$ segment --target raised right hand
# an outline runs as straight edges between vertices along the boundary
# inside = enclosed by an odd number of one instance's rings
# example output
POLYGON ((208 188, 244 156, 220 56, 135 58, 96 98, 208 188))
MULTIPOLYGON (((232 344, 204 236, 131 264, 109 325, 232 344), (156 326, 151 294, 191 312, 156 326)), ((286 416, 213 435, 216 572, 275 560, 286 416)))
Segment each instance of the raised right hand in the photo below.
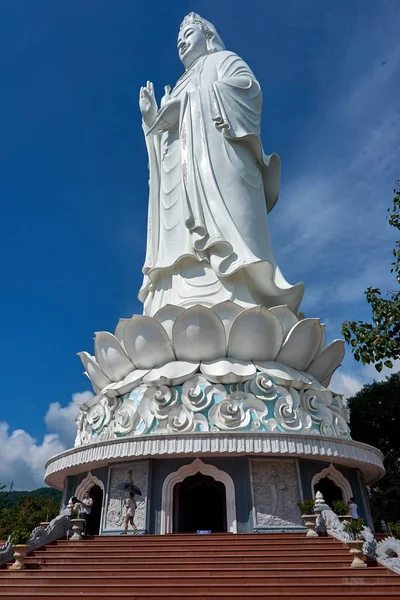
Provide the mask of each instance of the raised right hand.
POLYGON ((152 82, 148 81, 145 87, 141 87, 140 92, 139 101, 139 105, 143 120, 148 127, 152 126, 155 120, 156 115, 158 111, 157 103, 155 99, 154 90, 154 86, 152 82))

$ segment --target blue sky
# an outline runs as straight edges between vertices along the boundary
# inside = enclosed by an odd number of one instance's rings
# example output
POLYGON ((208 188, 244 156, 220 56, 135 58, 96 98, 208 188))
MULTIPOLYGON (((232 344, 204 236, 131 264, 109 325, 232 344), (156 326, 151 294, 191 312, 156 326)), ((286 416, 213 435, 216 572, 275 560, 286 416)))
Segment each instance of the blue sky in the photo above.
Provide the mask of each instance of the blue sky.
MULTIPOLYGON (((2 0, 0 7, 0 194, 2 210, 0 229, 2 290, 0 295, 2 396, 0 419, 0 480, 25 488, 40 486, 44 460, 72 443, 76 402, 87 396, 90 389, 76 352, 93 349, 93 333, 100 330, 113 331, 118 319, 142 310, 136 298, 144 255, 147 211, 147 160, 138 107, 138 89, 150 78, 160 99, 164 85, 174 83, 182 71, 175 47, 179 23, 193 9, 215 24, 226 45, 249 62, 264 91, 262 134, 265 151, 280 153, 282 161, 282 189, 279 203, 269 217, 275 254, 288 281, 305 281, 306 292, 302 307, 307 316, 318 316, 326 323, 329 340, 339 337, 342 321, 369 317, 362 293, 369 284, 390 290, 396 284, 389 271, 394 236, 385 219, 395 180, 400 177, 400 38, 398 32, 400 4, 397 0, 211 0, 142 3, 129 0, 2 0)), ((335 389, 350 394, 376 374, 371 368, 361 369, 348 353, 340 374, 334 378, 335 389)))

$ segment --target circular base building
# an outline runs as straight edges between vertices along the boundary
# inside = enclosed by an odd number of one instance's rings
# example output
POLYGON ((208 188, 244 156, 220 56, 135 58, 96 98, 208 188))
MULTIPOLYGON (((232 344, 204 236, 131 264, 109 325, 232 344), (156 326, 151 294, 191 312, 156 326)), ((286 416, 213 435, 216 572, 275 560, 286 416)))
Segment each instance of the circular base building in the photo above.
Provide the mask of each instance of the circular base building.
POLYGON ((140 531, 157 534, 201 531, 233 532, 293 531, 304 527, 297 504, 321 490, 328 505, 334 500, 355 498, 361 515, 371 527, 372 523, 365 487, 380 478, 384 472, 381 452, 367 445, 351 440, 347 412, 341 397, 327 388, 328 380, 343 357, 343 343, 339 340, 324 348, 323 329, 318 319, 298 320, 287 307, 244 309, 239 312, 231 302, 212 310, 199 306, 183 311, 174 320, 171 306, 168 319, 136 315, 119 323, 115 335, 104 332, 95 336, 95 356, 80 354, 97 395, 79 407, 75 447, 49 460, 46 466, 45 483, 64 491, 64 504, 72 494, 79 498, 88 490, 94 501, 92 520, 93 533, 114 534, 123 530, 126 484, 133 483, 141 490, 135 520, 140 531), (214 351, 223 346, 225 356, 215 360, 214 351), (177 360, 185 352, 191 360, 177 360), (246 362, 242 357, 243 353, 250 355, 246 362), (140 345, 140 353, 132 351, 140 345))

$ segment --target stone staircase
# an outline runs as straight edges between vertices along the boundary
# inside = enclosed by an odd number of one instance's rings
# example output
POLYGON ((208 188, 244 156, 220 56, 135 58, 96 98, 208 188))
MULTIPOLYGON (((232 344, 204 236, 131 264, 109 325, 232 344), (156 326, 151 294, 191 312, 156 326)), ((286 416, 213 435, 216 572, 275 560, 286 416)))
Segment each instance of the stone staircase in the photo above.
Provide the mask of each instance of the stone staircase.
POLYGON ((304 534, 230 534, 196 535, 183 534, 160 536, 96 536, 80 542, 61 540, 35 552, 27 558, 27 571, 17 572, 0 569, 0 596, 3 600, 14 598, 40 600, 44 598, 61 599, 91 599, 114 600, 125 598, 153 600, 163 598, 191 598, 291 599, 302 600, 314 598, 334 600, 370 598, 381 599, 400 598, 400 576, 371 562, 367 569, 352 569, 348 547, 332 538, 306 538, 304 534))

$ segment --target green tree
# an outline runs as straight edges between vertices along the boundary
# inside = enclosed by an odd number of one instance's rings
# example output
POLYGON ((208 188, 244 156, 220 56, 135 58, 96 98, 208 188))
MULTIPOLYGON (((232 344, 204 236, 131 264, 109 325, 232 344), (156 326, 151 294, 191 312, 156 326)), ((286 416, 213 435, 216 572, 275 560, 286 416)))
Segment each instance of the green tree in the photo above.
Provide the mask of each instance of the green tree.
POLYGON ((384 381, 367 384, 348 401, 350 412, 350 426, 353 439, 372 445, 380 449, 384 455, 384 461, 386 472, 385 477, 371 487, 371 507, 376 520, 395 521, 400 520, 400 373, 395 373, 384 381))
MULTIPOLYGON (((367 303, 371 306, 372 316, 372 322, 356 321, 344 322, 342 328, 342 333, 346 341, 351 347, 355 359, 363 364, 375 363, 375 367, 378 372, 382 371, 383 366, 392 368, 394 359, 400 358, 400 293, 398 289, 383 294, 380 289, 369 287, 365 293, 367 303)), ((388 220, 390 225, 400 231, 400 181, 398 181, 394 190, 393 207, 388 209, 388 220)), ((391 272, 395 274, 397 283, 400 283, 400 240, 397 240, 393 251, 394 260, 391 265, 391 272)))
POLYGON ((59 514, 60 506, 59 502, 51 498, 30 496, 28 491, 25 496, 23 495, 19 497, 19 501, 17 505, 11 508, 6 508, 1 511, 0 518, 0 539, 7 539, 14 529, 19 528, 28 529, 31 531, 43 521, 51 520, 59 514))

